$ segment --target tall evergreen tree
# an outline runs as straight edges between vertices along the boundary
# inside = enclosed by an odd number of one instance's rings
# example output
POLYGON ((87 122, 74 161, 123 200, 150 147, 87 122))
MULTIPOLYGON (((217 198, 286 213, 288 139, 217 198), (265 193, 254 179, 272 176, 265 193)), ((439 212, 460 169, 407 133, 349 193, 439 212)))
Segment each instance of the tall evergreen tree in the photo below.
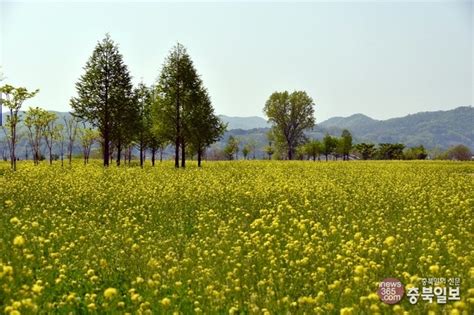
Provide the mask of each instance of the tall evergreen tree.
POLYGON ((202 156, 206 148, 221 138, 226 129, 227 125, 222 122, 217 115, 215 115, 208 92, 202 85, 202 81, 198 78, 198 90, 192 93, 191 106, 189 113, 188 123, 185 127, 184 132, 189 140, 190 145, 197 154, 198 167, 201 167, 202 156))
POLYGON ((190 135, 193 131, 192 125, 196 123, 194 116, 199 116, 194 107, 206 103, 199 97, 199 93, 202 93, 202 82, 198 77, 197 72, 189 55, 183 45, 178 43, 171 51, 165 62, 154 93, 154 110, 156 119, 155 128, 164 139, 174 143, 175 149, 175 167, 179 167, 180 148, 181 150, 181 167, 185 167, 186 151, 186 146, 191 139, 190 135))
POLYGON ((152 115, 151 111, 152 99, 152 94, 150 89, 144 83, 140 83, 134 91, 134 95, 137 108, 138 115, 138 119, 136 139, 139 147, 140 155, 140 166, 143 168, 145 151, 148 145, 150 144, 152 136, 152 115))
POLYGON ((112 140, 119 148, 126 139, 127 131, 135 116, 133 110, 131 78, 127 66, 124 64, 122 55, 119 52, 118 47, 107 34, 105 38, 97 44, 90 58, 84 68, 85 72, 80 78, 76 85, 77 92, 78 96, 71 99, 71 106, 75 110, 74 115, 88 121, 99 130, 102 140, 103 163, 105 167, 109 165, 110 147, 112 140))

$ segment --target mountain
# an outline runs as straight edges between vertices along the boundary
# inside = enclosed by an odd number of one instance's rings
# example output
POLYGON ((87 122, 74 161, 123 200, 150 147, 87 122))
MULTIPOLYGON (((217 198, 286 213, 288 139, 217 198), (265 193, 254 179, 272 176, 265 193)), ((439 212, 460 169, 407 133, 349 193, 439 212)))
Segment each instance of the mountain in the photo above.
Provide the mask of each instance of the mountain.
POLYGON ((331 118, 319 124, 319 127, 331 131, 336 134, 343 129, 347 129, 351 132, 358 142, 364 141, 373 143, 390 142, 399 142, 411 146, 422 144, 428 148, 440 147, 444 149, 450 146, 458 144, 464 144, 474 150, 474 108, 471 106, 463 106, 452 110, 444 111, 422 112, 402 117, 385 120, 375 120, 361 114, 353 115, 345 118, 341 117, 331 118))
POLYGON ((258 128, 266 128, 270 127, 269 123, 263 118, 257 116, 245 117, 235 117, 223 115, 219 115, 219 117, 223 122, 228 123, 228 130, 237 129, 241 129, 246 130, 258 128))
POLYGON ((348 117, 333 117, 317 125, 324 127, 339 127, 339 128, 351 130, 358 126, 369 124, 377 121, 365 115, 361 114, 355 114, 348 117))

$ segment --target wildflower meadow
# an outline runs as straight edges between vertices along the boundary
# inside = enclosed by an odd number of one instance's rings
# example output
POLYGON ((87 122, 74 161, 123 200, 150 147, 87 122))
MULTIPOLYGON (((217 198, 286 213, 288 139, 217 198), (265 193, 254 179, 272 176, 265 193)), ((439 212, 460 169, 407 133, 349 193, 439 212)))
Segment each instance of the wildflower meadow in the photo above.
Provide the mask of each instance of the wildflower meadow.
POLYGON ((243 161, 206 163, 202 169, 191 161, 186 169, 174 169, 170 161, 155 166, 103 168, 97 160, 85 166, 78 161, 70 167, 52 166, 20 162, 16 172, 9 171, 7 162, 0 165, 0 313, 13 314, 55 313, 108 314, 120 313, 147 314, 358 314, 472 314, 474 307, 474 246, 473 241, 474 183, 474 164, 467 162, 412 162, 386 161, 321 163, 306 161, 243 161), (460 278, 460 300, 428 303, 420 298, 414 305, 406 297, 394 305, 383 303, 377 294, 379 281, 390 277, 399 278, 406 288, 421 287, 422 278, 460 278))

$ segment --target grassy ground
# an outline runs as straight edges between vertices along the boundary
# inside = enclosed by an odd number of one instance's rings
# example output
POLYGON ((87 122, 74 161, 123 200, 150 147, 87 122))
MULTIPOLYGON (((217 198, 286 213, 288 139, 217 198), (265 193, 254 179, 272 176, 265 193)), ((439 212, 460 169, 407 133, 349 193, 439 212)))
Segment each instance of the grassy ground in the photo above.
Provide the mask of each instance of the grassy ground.
POLYGON ((7 163, 0 163, 0 313, 68 312, 113 313, 133 312, 152 313, 253 313, 257 314, 312 313, 420 313, 433 312, 472 313, 474 305, 474 246, 473 242, 474 164, 449 162, 272 162, 265 161, 209 162, 200 170, 192 162, 186 170, 177 170, 168 162, 143 168, 113 167, 104 170, 97 160, 86 166, 77 161, 73 167, 50 166, 21 162, 16 173, 9 172, 7 163), (420 300, 412 306, 406 297, 396 307, 382 303, 376 294, 378 282, 387 277, 398 277, 406 287, 422 287, 420 278, 461 278, 461 302, 448 301, 445 306, 420 300))

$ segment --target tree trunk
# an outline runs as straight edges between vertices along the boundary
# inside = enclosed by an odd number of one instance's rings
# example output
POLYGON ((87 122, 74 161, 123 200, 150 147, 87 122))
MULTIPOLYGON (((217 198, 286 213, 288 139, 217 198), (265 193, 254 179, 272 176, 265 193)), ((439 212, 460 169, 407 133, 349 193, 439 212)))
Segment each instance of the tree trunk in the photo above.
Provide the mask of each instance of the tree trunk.
POLYGON ((202 151, 201 149, 198 149, 197 153, 198 167, 201 167, 202 151))
POLYGON ((143 155, 143 139, 141 139, 140 144, 140 165, 143 169, 143 162, 144 164, 143 155))
POLYGON ((151 150, 152 155, 151 158, 152 166, 155 166, 155 160, 156 148, 153 147, 151 150))
POLYGON ((181 155, 182 153, 181 162, 181 167, 185 168, 185 157, 186 159, 185 152, 185 142, 183 137, 182 141, 182 145, 181 149, 182 149, 181 155))
POLYGON ((109 132, 106 127, 106 129, 103 135, 103 163, 105 167, 108 167, 109 165, 109 159, 111 159, 111 153, 109 149, 109 143, 110 139, 109 138, 109 132))
POLYGON ((122 150, 120 140, 117 145, 117 154, 116 165, 119 166, 120 166, 121 160, 121 152, 122 150))

